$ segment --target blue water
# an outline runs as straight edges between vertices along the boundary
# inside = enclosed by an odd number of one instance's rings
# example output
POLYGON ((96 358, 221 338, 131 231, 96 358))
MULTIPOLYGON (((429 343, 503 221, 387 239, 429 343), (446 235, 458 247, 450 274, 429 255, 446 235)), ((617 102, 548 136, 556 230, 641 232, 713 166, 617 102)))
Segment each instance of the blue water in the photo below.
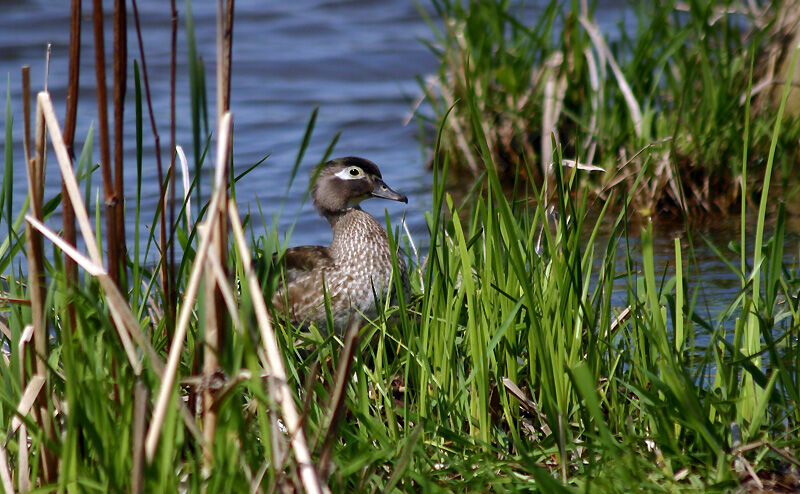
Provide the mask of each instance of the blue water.
MULTIPOLYGON (((299 207, 311 170, 338 131, 342 133, 332 156, 359 155, 378 163, 388 184, 410 197, 408 206, 378 200, 365 202, 365 208, 381 218, 385 207, 396 222, 404 213, 412 232, 424 233, 423 212, 430 207, 429 193, 431 178, 424 165, 426 158, 415 135, 418 129, 416 120, 406 123, 421 92, 415 77, 435 71, 436 59, 418 39, 431 35, 413 2, 334 2, 319 0, 301 0, 292 2, 236 1, 234 32, 231 107, 234 117, 234 167, 238 174, 268 154, 269 158, 236 186, 240 210, 256 210, 259 199, 269 225, 284 198, 286 205, 278 226, 284 231, 297 219, 291 243, 327 243, 329 236, 327 225, 307 203, 299 207), (294 186, 286 196, 290 173, 308 121, 314 108, 320 107, 315 131, 294 186)), ((0 4, 0 74, 9 75, 14 126, 14 188, 17 206, 24 200, 26 188, 21 129, 22 112, 20 66, 30 63, 34 90, 43 88, 46 43, 52 43, 49 85, 58 114, 63 121, 68 68, 69 2, 25 1, 0 4)), ((156 120, 161 137, 165 165, 168 159, 170 22, 168 1, 140 0, 138 4, 156 120)), ((81 70, 82 75, 75 149, 80 149, 96 113, 93 38, 89 5, 84 5, 81 70)), ((185 30, 185 2, 178 2, 180 15, 177 93, 177 143, 183 146, 193 170, 185 30)), ((210 111, 213 115, 216 2, 194 2, 193 11, 198 49, 206 64, 210 111)), ((128 104, 125 122, 126 195, 129 206, 135 197, 133 66, 129 62, 128 104)), ((145 121, 143 218, 151 218, 157 202, 157 178, 152 135, 145 121)), ((52 164, 47 174, 46 197, 61 190, 57 169, 52 164)), ((140 59, 136 37, 131 29, 128 41, 130 59, 140 59)), ((205 193, 209 191, 211 169, 208 162, 203 179, 205 193)), ((112 48, 110 24, 106 31, 106 49, 112 48)), ((129 238, 134 227, 132 214, 127 215, 129 238)), ((99 155, 96 137, 94 158, 99 155)), ((100 185, 99 173, 93 184, 100 185)))

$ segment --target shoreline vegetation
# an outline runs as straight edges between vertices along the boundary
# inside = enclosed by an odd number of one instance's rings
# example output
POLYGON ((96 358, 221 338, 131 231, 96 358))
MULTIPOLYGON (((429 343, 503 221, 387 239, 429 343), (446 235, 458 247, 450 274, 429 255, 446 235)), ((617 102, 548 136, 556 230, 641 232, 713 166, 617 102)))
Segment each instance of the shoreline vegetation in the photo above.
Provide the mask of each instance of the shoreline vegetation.
MULTIPOLYGON (((618 16, 619 39, 611 44, 594 19, 594 2, 575 0, 532 7, 508 1, 474 2, 439 0, 433 2, 442 25, 430 22, 436 40, 428 45, 440 61, 439 72, 420 83, 433 109, 432 127, 443 127, 442 147, 457 168, 477 179, 492 165, 504 181, 513 182, 519 177, 539 189, 553 180, 551 135, 556 135, 569 161, 584 165, 579 184, 599 200, 613 199, 619 207, 627 193, 632 192, 632 209, 643 217, 669 217, 692 221, 698 218, 740 214, 742 176, 748 176, 746 200, 757 204, 774 122, 798 37, 800 7, 796 1, 761 4, 754 2, 688 2, 656 1, 627 6, 618 16), (470 124, 469 111, 462 101, 473 96, 483 119, 480 135, 470 124), (485 161, 477 150, 484 135, 492 158, 485 161), (744 174, 743 155, 750 173, 744 174)), ((800 159, 796 143, 800 135, 800 72, 795 71, 778 145, 775 182, 794 196, 793 167, 800 159)))
MULTIPOLYGON (((549 4, 535 26, 519 20, 507 2, 433 3, 445 26, 431 46, 442 59, 442 69, 427 95, 436 115, 428 254, 421 257, 409 235, 385 218, 391 242, 408 254, 413 297, 404 301, 399 276, 394 283, 398 306, 387 297, 378 318, 329 337, 272 323, 269 305, 279 231, 256 231, 236 206, 236 183, 258 164, 229 164, 235 117, 228 108, 234 2, 219 1, 215 97, 206 94, 206 72, 196 50, 190 1, 181 13, 171 1, 172 77, 171 122, 154 121, 143 42, 127 48, 125 33, 140 33, 136 3, 115 2, 113 16, 105 20, 101 1, 93 2, 99 117, 79 150, 74 137, 82 2, 73 0, 68 111, 62 124, 46 90, 33 95, 27 69, 22 70, 24 119, 13 123, 7 92, 4 177, 0 193, 0 380, 0 484, 5 491, 192 492, 420 492, 794 491, 800 487, 800 338, 798 332, 800 273, 795 253, 786 252, 786 207, 767 200, 776 186, 789 191, 797 154, 796 90, 783 82, 795 72, 797 49, 776 55, 773 72, 763 70, 761 51, 783 20, 748 23, 731 2, 656 3, 654 9, 637 11, 638 29, 609 47, 584 3, 549 4), (714 247, 741 287, 720 313, 709 315, 696 304, 703 282, 691 232, 674 240, 674 257, 665 267, 654 260, 652 215, 720 214, 739 213, 741 227, 727 247, 714 247), (152 218, 141 215, 143 142, 153 139, 162 200, 152 218), (12 211, 12 131, 23 129, 29 189, 23 210, 12 211), (175 74, 178 32, 188 45, 191 108, 175 108, 175 74), (135 111, 137 166, 123 167, 120 151, 123 111, 135 111), (461 205, 447 192, 448 180, 464 166, 482 180, 461 205), (53 149, 64 192, 52 198, 43 195, 45 150, 53 149), (193 141, 189 162, 175 151, 175 119, 191 118, 193 141), (110 21, 113 33, 111 98, 107 98, 103 30, 110 21), (136 197, 121 197, 123 170, 138 183, 136 197), (126 240, 123 219, 134 214, 137 227, 126 240), (58 232, 47 219, 60 207, 63 224, 58 232), (613 225, 607 242, 596 235, 604 221, 613 225), (213 170, 213 183, 199 183, 200 169, 213 170), (126 90, 134 92, 133 108, 124 108, 126 90), (768 236, 765 225, 768 209, 775 212, 768 236), (91 155, 97 133, 101 156, 91 155), (599 213, 586 211, 603 198, 599 213)), ((291 177, 304 159, 316 120, 312 114, 291 177)), ((335 139, 318 162, 328 161, 335 139)))

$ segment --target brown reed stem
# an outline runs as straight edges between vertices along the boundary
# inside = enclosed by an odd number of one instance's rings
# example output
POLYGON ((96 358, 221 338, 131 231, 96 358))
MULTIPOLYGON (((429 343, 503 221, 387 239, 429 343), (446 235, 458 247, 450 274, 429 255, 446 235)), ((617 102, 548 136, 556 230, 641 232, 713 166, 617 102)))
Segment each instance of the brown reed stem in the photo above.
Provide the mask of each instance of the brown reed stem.
MULTIPOLYGON (((217 105, 218 111, 217 118, 219 122, 224 114, 229 111, 230 103, 231 61, 233 37, 233 16, 234 0, 218 0, 217 41, 217 105)), ((226 176, 225 185, 225 196, 220 208, 220 219, 215 237, 216 253, 223 262, 227 257, 228 222, 227 217, 228 181, 226 176)), ((214 305, 216 309, 216 322, 218 333, 217 337, 219 341, 224 341, 227 316, 220 291, 216 290, 214 305)), ((228 149, 232 149, 232 143, 227 143, 228 149)))
POLYGON ((23 127, 24 131, 23 140, 26 167, 32 158, 31 152, 30 129, 30 66, 22 66, 21 72, 22 76, 23 104, 23 127))
POLYGON ((233 33, 233 20, 234 0, 218 0, 218 27, 217 92, 217 99, 218 119, 230 108, 230 88, 233 33))
POLYGON ((74 159, 74 140, 76 128, 76 122, 80 68, 81 19, 82 4, 81 0, 72 0, 71 5, 69 57, 68 82, 66 101, 66 111, 64 127, 64 142, 69 153, 70 157, 74 159))
MULTIPOLYGON (((168 173, 171 178, 169 189, 169 227, 168 256, 167 283, 164 287, 166 302, 165 312, 167 319, 167 346, 171 343, 176 317, 177 292, 174 287, 175 265, 174 233, 175 217, 175 184, 177 175, 175 170, 176 148, 176 71, 178 14, 176 6, 176 0, 171 0, 171 44, 170 67, 170 163, 168 173)), ((190 398, 190 407, 194 406, 194 400, 190 398)))
MULTIPOLYGON (((47 335, 47 324, 45 316, 46 286, 42 236, 26 223, 26 245, 28 265, 28 287, 31 304, 32 321, 34 329, 34 348, 33 373, 45 380, 45 388, 38 394, 33 412, 34 417, 42 431, 46 442, 55 438, 48 408, 49 388, 46 381, 48 352, 47 335)), ((44 117, 40 105, 37 105, 36 118, 35 157, 27 162, 29 196, 31 203, 31 215, 40 220, 42 216, 43 184, 43 172, 46 154, 46 137, 44 117)), ((40 448, 41 467, 43 483, 49 483, 57 477, 57 459, 42 441, 40 448)), ((26 92, 30 94, 29 86, 26 92)))
POLYGON ((115 140, 114 155, 114 215, 116 224, 114 240, 117 244, 117 257, 115 261, 119 270, 119 279, 121 283, 125 278, 126 238, 124 208, 124 190, 123 131, 125 100, 125 96, 127 85, 127 17, 125 0, 115 0, 113 22, 114 54, 113 61, 114 83, 114 136, 115 140))
MULTIPOLYGON (((22 75, 23 109, 23 122, 24 134, 23 138, 25 158, 26 165, 32 162, 31 152, 30 131, 30 66, 23 66, 21 71, 22 75)), ((29 456, 27 440, 27 428, 25 424, 22 424, 19 433, 18 472, 17 481, 19 492, 28 492, 31 488, 29 462, 29 456)), ((25 365, 27 350, 24 337, 21 337, 19 344, 20 374, 19 389, 23 390, 26 386, 26 365, 25 365)), ((8 487, 6 486, 7 491, 11 492, 14 490, 9 491, 8 487)))
MULTIPOLYGON (((65 145, 71 159, 74 159, 74 140, 76 128, 77 107, 79 92, 80 58, 81 30, 81 18, 82 4, 81 0, 72 0, 71 5, 70 34, 68 85, 67 89, 65 123, 63 136, 65 145)), ((75 222, 75 214, 71 202, 67 200, 62 200, 62 214, 63 236, 68 243, 75 245, 77 237, 75 222)), ((77 285, 78 276, 77 265, 69 256, 64 256, 66 283, 68 290, 77 285)), ((76 322, 75 309, 73 303, 67 305, 69 325, 70 329, 74 329, 76 322)), ((62 199, 67 197, 66 185, 62 179, 62 199)))
POLYGON ((106 232, 108 256, 108 268, 111 279, 119 285, 118 247, 115 241, 117 237, 114 204, 117 200, 114 196, 114 189, 111 165, 107 99, 103 18, 102 0, 93 0, 93 19, 95 50, 95 67, 97 88, 98 114, 98 127, 100 138, 100 162, 106 211, 106 232))

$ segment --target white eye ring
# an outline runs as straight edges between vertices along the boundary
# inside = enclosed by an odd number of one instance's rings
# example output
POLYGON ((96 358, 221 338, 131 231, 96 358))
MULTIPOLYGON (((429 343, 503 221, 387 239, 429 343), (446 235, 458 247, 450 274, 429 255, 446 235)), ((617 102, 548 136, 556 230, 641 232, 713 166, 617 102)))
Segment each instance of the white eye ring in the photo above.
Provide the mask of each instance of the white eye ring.
POLYGON ((359 179, 364 176, 362 169, 356 166, 352 166, 341 170, 334 175, 339 178, 345 180, 350 180, 359 179))

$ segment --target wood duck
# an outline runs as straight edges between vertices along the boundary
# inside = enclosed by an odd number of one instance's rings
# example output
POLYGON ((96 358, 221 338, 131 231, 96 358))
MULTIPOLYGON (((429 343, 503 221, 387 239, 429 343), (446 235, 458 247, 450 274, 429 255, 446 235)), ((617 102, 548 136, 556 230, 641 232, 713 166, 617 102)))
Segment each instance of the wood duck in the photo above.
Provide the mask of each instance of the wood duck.
MULTIPOLYGON (((354 317, 366 316, 373 319, 377 315, 376 304, 384 301, 392 279, 391 250, 385 230, 375 218, 360 208, 361 201, 375 197, 408 203, 407 197, 392 190, 383 180, 379 169, 373 162, 357 157, 346 157, 331 160, 322 167, 312 190, 314 208, 329 221, 334 236, 329 247, 316 245, 288 248, 283 257, 285 268, 284 284, 273 294, 272 302, 277 312, 284 315, 295 327, 313 322, 326 334, 327 323, 324 300, 326 289, 330 300, 335 332, 341 333, 354 317)), ((408 285, 405 262, 400 255, 398 261, 405 291, 408 285)))

